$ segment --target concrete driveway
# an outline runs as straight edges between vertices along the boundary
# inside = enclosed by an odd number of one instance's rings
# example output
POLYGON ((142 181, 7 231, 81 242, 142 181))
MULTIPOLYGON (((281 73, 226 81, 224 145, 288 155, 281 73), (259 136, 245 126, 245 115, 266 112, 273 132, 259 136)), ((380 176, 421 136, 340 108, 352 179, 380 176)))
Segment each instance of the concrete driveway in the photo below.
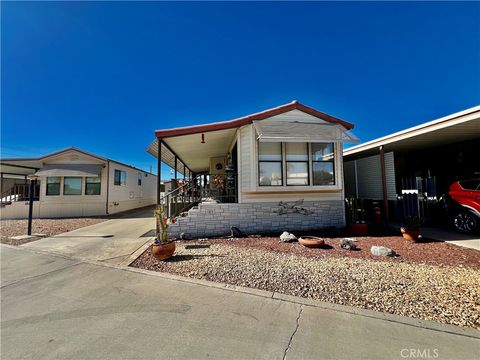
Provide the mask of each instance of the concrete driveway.
POLYGON ((32 251, 22 247, 15 248, 2 245, 0 249, 2 281, 1 324, 1 356, 6 359, 240 359, 388 359, 423 358, 448 359, 478 359, 480 345, 479 332, 424 321, 390 316, 361 310, 345 311, 345 307, 325 308, 257 294, 251 294, 164 278, 155 273, 117 267, 104 263, 84 262, 32 251))
POLYGON ((152 241, 153 231, 155 227, 155 221, 153 215, 153 208, 148 208, 126 214, 110 220, 51 237, 39 240, 22 245, 23 247, 54 254, 84 259, 110 262, 119 264, 125 262, 134 252, 145 244, 152 241))

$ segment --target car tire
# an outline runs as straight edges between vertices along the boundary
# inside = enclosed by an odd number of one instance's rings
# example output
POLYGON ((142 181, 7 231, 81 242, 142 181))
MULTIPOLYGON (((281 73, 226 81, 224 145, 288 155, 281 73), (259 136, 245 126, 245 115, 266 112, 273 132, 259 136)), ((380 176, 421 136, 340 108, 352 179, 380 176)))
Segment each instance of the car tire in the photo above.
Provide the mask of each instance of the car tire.
POLYGON ((471 233, 475 231, 478 227, 480 221, 477 216, 476 216, 470 211, 465 210, 461 210, 454 216, 453 223, 454 227, 459 231, 466 233, 471 233))

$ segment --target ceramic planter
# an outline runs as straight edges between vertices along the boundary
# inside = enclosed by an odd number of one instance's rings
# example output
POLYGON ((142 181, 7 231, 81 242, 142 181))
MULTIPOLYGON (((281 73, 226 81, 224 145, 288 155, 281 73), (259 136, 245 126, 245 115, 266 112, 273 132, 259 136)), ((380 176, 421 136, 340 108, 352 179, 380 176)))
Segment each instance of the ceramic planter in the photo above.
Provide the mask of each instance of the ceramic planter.
POLYGON ((410 241, 417 241, 420 234, 419 230, 410 230, 404 227, 401 227, 400 229, 402 233, 403 238, 410 241))
POLYGON ((347 228, 348 233, 349 233, 356 236, 367 236, 368 234, 368 224, 364 223, 356 223, 352 224, 349 224, 347 228))
POLYGON ((170 258, 173 254, 175 250, 175 243, 174 241, 170 241, 170 242, 162 244, 155 244, 157 243, 152 244, 152 248, 151 249, 153 255, 156 259, 161 261, 170 258))
POLYGON ((325 245, 325 241, 323 239, 311 236, 307 236, 303 237, 300 237, 298 240, 299 243, 306 247, 311 248, 316 248, 321 247, 325 245))

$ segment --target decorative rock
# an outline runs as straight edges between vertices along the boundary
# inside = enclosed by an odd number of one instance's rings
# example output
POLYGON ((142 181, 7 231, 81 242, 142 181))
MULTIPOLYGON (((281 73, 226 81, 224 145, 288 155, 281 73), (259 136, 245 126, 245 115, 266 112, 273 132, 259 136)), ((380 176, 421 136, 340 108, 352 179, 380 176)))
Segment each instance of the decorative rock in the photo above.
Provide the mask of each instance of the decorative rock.
POLYGON ((380 246, 373 246, 372 245, 371 250, 372 255, 379 256, 394 256, 396 255, 394 251, 393 250, 386 247, 380 246))
POLYGON ((340 244, 341 248, 348 250, 355 250, 357 247, 355 243, 354 244, 354 239, 350 238, 343 238, 342 240, 341 238, 340 244))
POLYGON ((234 226, 232 226, 230 227, 231 233, 231 237, 234 238, 242 238, 247 236, 238 228, 234 226))
POLYGON ((297 240, 297 238, 294 234, 284 231, 280 236, 280 241, 285 242, 292 242, 297 240))

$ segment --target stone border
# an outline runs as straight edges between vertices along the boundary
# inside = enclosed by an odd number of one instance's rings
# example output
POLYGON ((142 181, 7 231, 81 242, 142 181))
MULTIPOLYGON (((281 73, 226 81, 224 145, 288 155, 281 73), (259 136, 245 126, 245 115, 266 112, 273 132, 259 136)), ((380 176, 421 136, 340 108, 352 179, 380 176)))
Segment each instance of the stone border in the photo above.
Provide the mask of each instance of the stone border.
MULTIPOLYGON (((73 257, 65 255, 27 248, 23 248, 23 250, 43 255, 48 255, 61 258, 80 261, 88 264, 107 267, 125 271, 138 273, 150 276, 154 276, 173 281, 178 281, 230 291, 282 301, 334 311, 346 313, 415 327, 435 331, 473 338, 480 339, 480 332, 472 328, 465 328, 449 324, 445 324, 433 321, 407 317, 350 306, 331 303, 318 300, 305 298, 269 291, 221 283, 214 282, 207 280, 190 278, 168 273, 154 271, 137 268, 124 265, 119 265, 83 258, 73 257)), ((136 254, 144 251, 151 244, 148 242, 135 251, 129 258, 136 254)), ((6 247, 14 249, 21 250, 21 246, 16 246, 5 244, 0 244, 0 247, 6 247)))

